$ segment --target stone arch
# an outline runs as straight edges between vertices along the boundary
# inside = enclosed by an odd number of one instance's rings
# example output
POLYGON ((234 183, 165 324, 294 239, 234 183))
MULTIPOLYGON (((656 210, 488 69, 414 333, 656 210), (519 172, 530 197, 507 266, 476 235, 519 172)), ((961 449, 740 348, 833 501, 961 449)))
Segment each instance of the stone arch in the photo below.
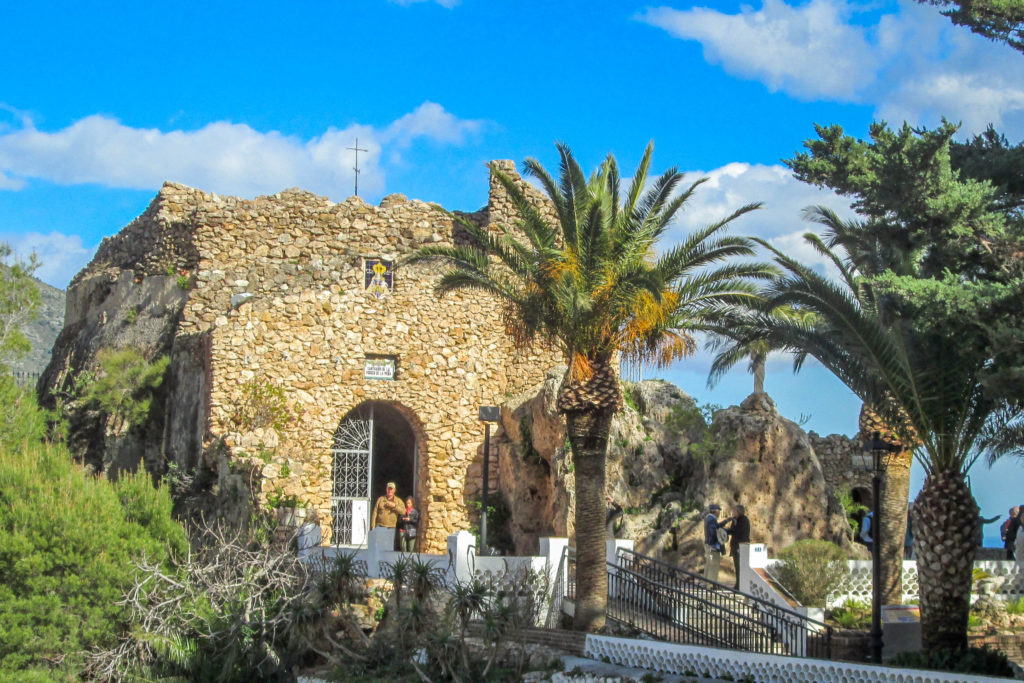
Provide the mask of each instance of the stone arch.
POLYGON ((411 409, 397 402, 370 400, 359 404, 343 416, 334 437, 332 464, 332 516, 334 520, 334 544, 359 545, 364 544, 374 500, 384 494, 386 482, 395 481, 399 497, 413 496, 421 513, 420 534, 421 539, 427 527, 426 488, 428 481, 426 462, 426 437, 422 422, 411 409))
POLYGON ((870 487, 856 486, 851 489, 851 500, 855 503, 863 505, 871 510, 873 498, 870 487))

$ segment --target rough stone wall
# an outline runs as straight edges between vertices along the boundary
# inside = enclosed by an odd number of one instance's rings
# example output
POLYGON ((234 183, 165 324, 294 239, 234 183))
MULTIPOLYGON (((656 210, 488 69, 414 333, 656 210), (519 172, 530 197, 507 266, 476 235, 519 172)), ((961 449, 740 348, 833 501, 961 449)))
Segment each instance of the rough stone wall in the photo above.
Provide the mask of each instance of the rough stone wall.
POLYGON ((865 454, 861 445, 858 441, 842 435, 834 434, 820 437, 816 432, 810 431, 808 437, 820 463, 825 479, 834 491, 861 489, 870 496, 872 475, 870 470, 864 467, 863 459, 865 454))
MULTIPOLYGON (((466 501, 479 494, 479 479, 467 477, 467 469, 479 458, 484 431, 476 416, 479 404, 494 404, 542 379, 558 356, 544 347, 516 350, 507 339, 498 306, 481 292, 460 292, 438 297, 433 290, 443 269, 434 263, 397 266, 392 291, 377 300, 364 289, 364 258, 398 259, 425 245, 451 243, 458 231, 449 217, 433 205, 391 194, 375 208, 354 197, 339 204, 297 189, 251 200, 222 197, 168 182, 147 210, 115 237, 104 240, 93 262, 73 280, 69 293, 70 322, 92 315, 103 300, 88 283, 114 277, 132 287, 154 277, 182 283, 188 292, 175 328, 164 444, 168 457, 186 470, 196 466, 200 447, 209 469, 224 468, 220 458, 247 464, 257 491, 296 495, 305 505, 316 508, 329 535, 333 436, 345 415, 365 401, 383 401, 397 408, 414 429, 418 455, 416 497, 423 514, 424 549, 436 552, 444 547, 446 535, 469 526, 466 501), (236 416, 246 384, 254 381, 283 389, 291 418, 283 430, 242 430, 236 416), (396 355, 398 371, 393 381, 363 379, 366 355, 396 355)), ((511 215, 503 188, 492 181, 489 209, 466 216, 479 224, 511 215)))
MULTIPOLYGON (((703 520, 708 504, 718 502, 729 517, 736 502, 746 506, 754 541, 767 543, 772 553, 803 538, 831 540, 852 551, 849 531, 808 436, 794 423, 779 415, 767 394, 753 394, 740 405, 716 412, 711 426, 702 420, 678 420, 696 409, 693 399, 666 381, 650 380, 627 386, 636 406, 625 405, 612 421, 606 470, 606 493, 625 508, 617 536, 634 540, 637 550, 697 571, 703 568, 703 520)), ((536 538, 549 534, 573 536, 575 483, 571 455, 565 448, 565 419, 555 411, 554 402, 562 372, 555 370, 541 384, 506 401, 502 407, 502 430, 497 436, 501 490, 513 511, 510 530, 518 553, 536 552, 536 538)))

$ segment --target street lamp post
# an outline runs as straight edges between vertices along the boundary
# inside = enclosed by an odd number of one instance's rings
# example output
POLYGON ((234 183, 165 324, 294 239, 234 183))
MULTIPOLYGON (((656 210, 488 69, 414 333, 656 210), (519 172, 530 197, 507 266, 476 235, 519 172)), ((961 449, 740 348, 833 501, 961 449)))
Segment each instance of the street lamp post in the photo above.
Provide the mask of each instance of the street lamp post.
POLYGON ((488 555, 487 534, 487 521, 489 478, 489 447, 490 427, 492 422, 497 422, 500 417, 500 409, 496 406, 479 406, 479 419, 485 423, 485 435, 482 480, 480 529, 480 554, 488 555))
POLYGON ((883 637, 881 622, 881 544, 882 540, 881 505, 881 479, 887 465, 886 456, 894 451, 893 445, 880 438, 880 434, 877 430, 864 446, 864 450, 870 452, 872 457, 872 523, 870 528, 872 547, 872 623, 870 637, 872 662, 880 664, 882 661, 883 637))

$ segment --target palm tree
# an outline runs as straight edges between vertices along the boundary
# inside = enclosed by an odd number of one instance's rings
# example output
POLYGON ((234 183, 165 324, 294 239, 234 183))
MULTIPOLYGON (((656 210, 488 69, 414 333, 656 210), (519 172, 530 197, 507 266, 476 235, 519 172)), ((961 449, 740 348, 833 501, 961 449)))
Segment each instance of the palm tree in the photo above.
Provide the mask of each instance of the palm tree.
POLYGON ((515 225, 484 229, 455 217, 472 238, 471 245, 427 247, 415 253, 411 260, 442 259, 453 267, 440 278, 437 293, 476 288, 493 296, 503 308, 507 332, 521 347, 538 339, 558 347, 568 366, 557 399, 558 410, 566 416, 568 436, 575 464, 576 496, 577 597, 574 622, 577 629, 594 631, 604 625, 606 601, 605 535, 605 464, 610 421, 623 402, 617 369, 621 357, 667 364, 696 350, 695 331, 708 329, 722 310, 755 295, 751 278, 767 278, 775 271, 765 264, 721 263, 754 252, 750 240, 720 235, 732 221, 760 205, 750 204, 699 230, 657 257, 654 249, 671 222, 704 179, 699 179, 677 193, 684 176, 673 167, 648 185, 648 173, 653 147, 649 144, 624 196, 616 161, 610 154, 588 180, 567 145, 557 144, 561 162, 558 182, 534 159, 525 160, 525 171, 539 180, 550 206, 541 208, 531 202, 521 186, 494 166, 490 169, 506 191, 519 217, 515 225))
MULTIPOLYGON (((902 604, 902 572, 903 552, 906 530, 912 447, 905 445, 893 429, 866 404, 861 409, 858 439, 865 444, 877 433, 892 453, 881 486, 881 521, 873 520, 882 530, 880 547, 882 595, 883 604, 902 604)), ((756 336, 758 315, 798 321, 804 325, 813 324, 815 314, 812 310, 781 306, 770 309, 763 307, 755 313, 731 312, 713 338, 711 346, 718 351, 711 367, 708 384, 713 387, 723 375, 744 358, 750 358, 750 369, 754 376, 754 393, 763 393, 764 372, 767 356, 771 351, 780 350, 777 339, 775 347, 765 338, 756 336)), ((871 269, 870 263, 862 260, 869 255, 860 251, 847 239, 832 231, 832 240, 846 240, 850 245, 852 260, 860 259, 865 270, 871 269)))
POLYGON ((797 368, 808 355, 817 359, 859 396, 904 444, 915 444, 914 455, 926 471, 926 481, 914 504, 913 518, 921 600, 923 646, 926 651, 965 647, 978 509, 965 478, 968 469, 984 450, 995 456, 1009 445, 989 437, 1020 418, 985 393, 979 381, 984 363, 970 357, 950 357, 946 331, 902 317, 897 293, 877 277, 885 273, 914 276, 916 264, 895 251, 885 253, 856 222, 845 222, 828 210, 820 207, 808 210, 808 217, 826 226, 826 242, 812 233, 804 238, 838 270, 838 281, 822 276, 762 241, 786 273, 771 284, 768 306, 788 305, 815 313, 811 323, 760 316, 755 336, 797 353, 797 368))
MULTIPOLYGON (((708 379, 708 386, 713 388, 718 382, 732 367, 745 358, 749 358, 749 369, 754 379, 753 393, 765 393, 764 384, 766 364, 769 353, 778 349, 771 347, 767 339, 761 338, 749 338, 750 331, 756 327, 756 320, 751 320, 747 311, 728 311, 716 327, 710 342, 710 348, 718 352, 712 364, 708 379)), ((813 313, 787 306, 783 306, 761 312, 767 315, 809 320, 813 313)))

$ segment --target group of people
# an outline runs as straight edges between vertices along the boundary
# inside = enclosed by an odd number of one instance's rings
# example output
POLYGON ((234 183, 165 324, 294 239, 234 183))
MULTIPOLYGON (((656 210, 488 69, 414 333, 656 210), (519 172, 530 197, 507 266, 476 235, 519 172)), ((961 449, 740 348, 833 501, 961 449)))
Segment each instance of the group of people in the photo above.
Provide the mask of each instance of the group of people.
POLYGON ((402 552, 415 552, 418 525, 420 516, 415 507, 415 502, 412 496, 406 497, 404 501, 396 494, 397 490, 395 482, 387 482, 385 494, 379 497, 374 506, 370 526, 371 530, 378 526, 395 529, 394 550, 402 552))
POLYGON ((743 505, 734 505, 734 516, 719 520, 718 516, 721 512, 721 507, 717 504, 711 504, 704 522, 705 578, 717 582, 721 558, 725 551, 726 541, 733 560, 736 579, 734 588, 739 590, 739 545, 750 542, 750 522, 743 505))
POLYGON ((1001 538, 1003 542, 1007 560, 1019 559, 1024 561, 1024 531, 1022 527, 1024 523, 1024 504, 1009 508, 1009 515, 1000 528, 1001 538))

